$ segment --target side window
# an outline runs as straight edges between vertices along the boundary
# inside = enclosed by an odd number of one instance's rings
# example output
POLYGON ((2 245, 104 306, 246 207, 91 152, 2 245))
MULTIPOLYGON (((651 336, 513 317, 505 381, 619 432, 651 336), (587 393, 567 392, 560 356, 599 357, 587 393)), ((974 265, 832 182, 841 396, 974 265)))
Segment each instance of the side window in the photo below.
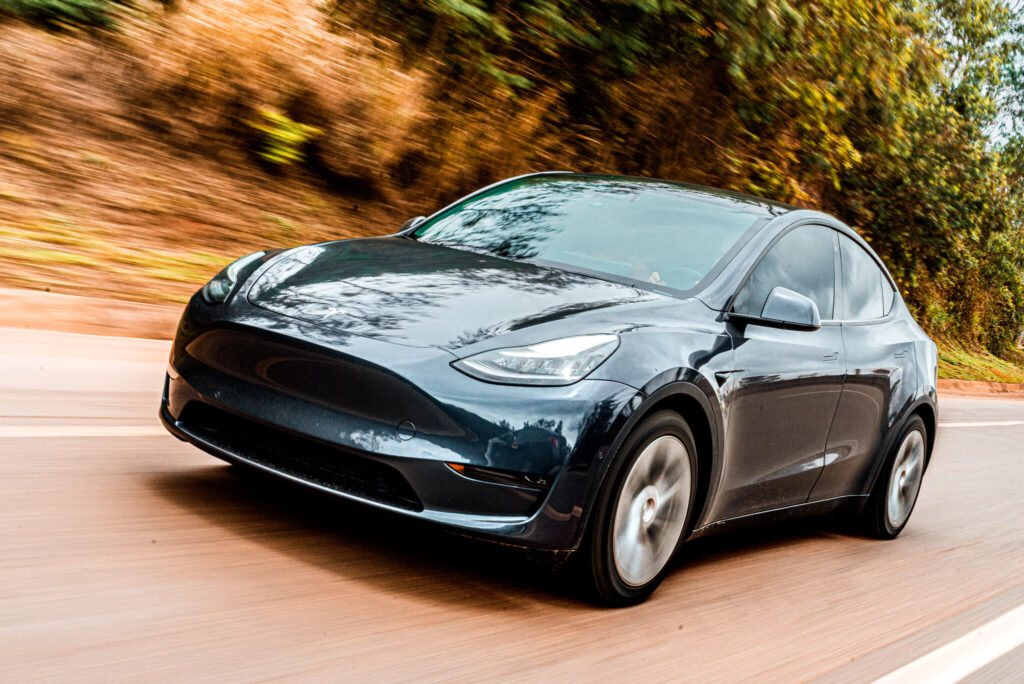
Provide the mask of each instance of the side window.
POLYGON ((821 318, 825 320, 833 318, 835 293, 835 239, 833 230, 819 226, 809 225, 797 228, 784 235, 758 265, 734 301, 733 310, 744 315, 760 316, 766 300, 772 289, 781 286, 807 296, 816 303, 821 318))
POLYGON ((883 317, 891 306, 894 294, 883 274, 872 257, 861 247, 846 236, 840 236, 843 282, 843 319, 848 320, 868 320, 883 317))

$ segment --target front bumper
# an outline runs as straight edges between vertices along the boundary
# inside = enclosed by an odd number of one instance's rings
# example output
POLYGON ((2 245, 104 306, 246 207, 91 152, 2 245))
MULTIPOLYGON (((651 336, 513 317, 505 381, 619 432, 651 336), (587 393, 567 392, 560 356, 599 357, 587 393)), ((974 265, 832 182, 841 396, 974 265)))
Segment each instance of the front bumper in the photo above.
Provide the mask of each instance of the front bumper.
POLYGON ((468 377, 449 367, 453 356, 441 350, 406 347, 328 331, 259 309, 238 304, 218 317, 209 305, 192 300, 174 345, 160 415, 170 432, 223 459, 243 463, 340 496, 506 543, 544 550, 575 549, 611 443, 643 396, 634 388, 607 380, 585 380, 566 387, 520 387, 492 385, 468 377), (529 476, 538 486, 499 484, 461 475, 447 463, 529 476))

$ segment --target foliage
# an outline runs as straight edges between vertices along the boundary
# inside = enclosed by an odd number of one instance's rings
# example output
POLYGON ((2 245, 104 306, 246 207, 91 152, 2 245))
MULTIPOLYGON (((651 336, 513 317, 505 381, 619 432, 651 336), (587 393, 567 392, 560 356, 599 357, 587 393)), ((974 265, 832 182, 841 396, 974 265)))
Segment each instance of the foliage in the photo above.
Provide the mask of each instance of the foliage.
MULTIPOLYGON (((494 3, 472 0, 374 2, 357 18, 377 31, 396 36, 406 49, 424 59, 442 58, 447 67, 443 89, 453 91, 468 81, 480 88, 479 74, 489 77, 512 97, 526 97, 524 91, 557 90, 561 101, 559 125, 579 129, 582 125, 615 131, 622 140, 630 139, 629 122, 644 113, 635 96, 645 74, 654 75, 669 88, 685 88, 694 74, 706 74, 726 109, 718 114, 731 123, 719 157, 735 187, 800 202, 810 199, 806 186, 808 179, 838 185, 840 174, 858 164, 861 157, 844 128, 854 112, 875 104, 897 118, 910 90, 937 78, 938 52, 923 36, 923 16, 902 3, 879 0, 766 0, 762 2, 651 0, 515 0, 494 3)), ((898 121, 876 120, 869 125, 889 145, 898 134, 898 121)), ((348 3, 337 3, 335 13, 343 12, 348 3)))
POLYGON ((943 56, 943 78, 911 92, 913 106, 900 116, 902 145, 893 149, 880 144, 878 136, 869 130, 854 136, 854 144, 864 153, 864 161, 842 179, 843 194, 832 199, 841 215, 868 234, 930 329, 999 352, 1008 350, 1021 327, 1024 308, 1024 235, 1021 228, 1024 209, 1019 182, 1019 143, 1011 140, 995 146, 988 136, 1000 116, 997 103, 1003 69, 1014 62, 1020 45, 1008 39, 1014 15, 998 0, 936 0, 928 5, 930 20, 927 35, 943 56))
POLYGON ((120 0, 0 0, 0 14, 6 13, 53 28, 61 28, 69 26, 79 26, 104 28, 114 25, 113 12, 120 0))
POLYGON ((261 108, 259 112, 261 119, 248 124, 261 134, 261 147, 258 153, 262 159, 276 165, 287 165, 304 161, 305 157, 304 149, 313 139, 322 134, 322 130, 316 127, 294 121, 286 115, 271 109, 261 108))

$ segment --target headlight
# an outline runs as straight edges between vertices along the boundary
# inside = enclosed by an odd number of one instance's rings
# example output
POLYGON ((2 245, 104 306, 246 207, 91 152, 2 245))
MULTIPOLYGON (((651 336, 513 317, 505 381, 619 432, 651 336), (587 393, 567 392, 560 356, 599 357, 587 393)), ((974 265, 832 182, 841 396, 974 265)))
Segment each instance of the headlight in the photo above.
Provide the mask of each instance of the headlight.
POLYGON ((232 292, 237 282, 239 274, 243 268, 264 256, 266 252, 260 251, 241 258, 231 263, 221 271, 201 289, 202 298, 212 304, 224 302, 232 292))
POLYGON ((462 359, 451 363, 455 368, 473 377, 490 382, 507 384, 556 386, 571 384, 585 377, 605 361, 619 347, 619 337, 613 334, 598 334, 563 338, 522 347, 493 350, 462 359))

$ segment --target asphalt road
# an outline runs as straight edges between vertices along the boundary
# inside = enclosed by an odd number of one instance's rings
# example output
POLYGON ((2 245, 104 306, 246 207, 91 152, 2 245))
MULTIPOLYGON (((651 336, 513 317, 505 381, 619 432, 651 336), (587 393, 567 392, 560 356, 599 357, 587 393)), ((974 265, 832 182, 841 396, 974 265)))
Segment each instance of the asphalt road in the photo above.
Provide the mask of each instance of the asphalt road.
POLYGON ((938 660, 939 672, 954 673, 948 657, 974 657, 970 681, 1024 681, 1024 623, 1013 620, 1024 600, 1024 400, 942 397, 939 442, 912 520, 900 539, 887 543, 850 536, 825 523, 810 523, 703 540, 693 545, 649 603, 625 610, 601 610, 575 599, 566 580, 550 577, 513 554, 238 471, 161 432, 155 416, 168 345, 161 342, 0 329, 0 681, 83 680, 410 680, 531 679, 740 681, 864 681, 938 660))

